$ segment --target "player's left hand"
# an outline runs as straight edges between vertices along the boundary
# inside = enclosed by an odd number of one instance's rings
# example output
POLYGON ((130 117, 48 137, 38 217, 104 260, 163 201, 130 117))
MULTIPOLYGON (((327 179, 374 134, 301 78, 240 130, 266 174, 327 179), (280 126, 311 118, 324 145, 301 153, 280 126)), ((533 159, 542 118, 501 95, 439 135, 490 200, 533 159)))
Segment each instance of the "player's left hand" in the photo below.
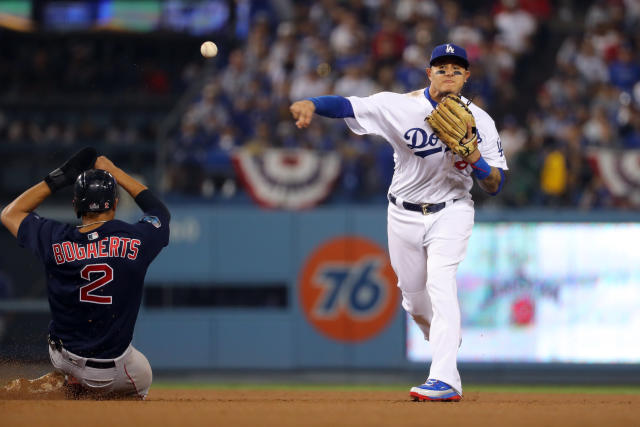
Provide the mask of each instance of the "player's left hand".
POLYGON ((95 160, 95 164, 94 168, 97 169, 106 170, 104 171, 112 172, 115 167, 116 167, 112 161, 108 158, 105 156, 100 156, 95 160))
POLYGON ((466 160, 471 160, 472 154, 477 151, 477 131, 474 117, 466 104, 457 95, 449 94, 442 99, 442 100, 426 119, 426 120, 441 141, 449 147, 453 153, 458 155, 466 160))
POLYGON ((66 186, 73 184, 78 176, 79 175, 86 170, 93 168, 97 154, 95 148, 91 147, 85 147, 76 153, 62 165, 48 174, 44 179, 51 191, 53 193, 66 186))

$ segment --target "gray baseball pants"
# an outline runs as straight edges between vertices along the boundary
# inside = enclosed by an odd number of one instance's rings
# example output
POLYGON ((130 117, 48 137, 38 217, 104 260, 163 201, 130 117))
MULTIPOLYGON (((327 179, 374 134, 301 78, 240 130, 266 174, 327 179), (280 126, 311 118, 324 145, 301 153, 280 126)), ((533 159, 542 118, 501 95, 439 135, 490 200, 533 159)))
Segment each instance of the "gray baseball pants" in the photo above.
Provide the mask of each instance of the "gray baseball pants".
POLYGON ((49 345, 49 352, 51 363, 57 371, 74 378, 86 389, 99 395, 112 395, 137 396, 144 399, 147 395, 152 382, 152 370, 146 357, 130 344, 123 354, 114 359, 102 359, 84 358, 68 351, 62 347, 58 349, 49 345))

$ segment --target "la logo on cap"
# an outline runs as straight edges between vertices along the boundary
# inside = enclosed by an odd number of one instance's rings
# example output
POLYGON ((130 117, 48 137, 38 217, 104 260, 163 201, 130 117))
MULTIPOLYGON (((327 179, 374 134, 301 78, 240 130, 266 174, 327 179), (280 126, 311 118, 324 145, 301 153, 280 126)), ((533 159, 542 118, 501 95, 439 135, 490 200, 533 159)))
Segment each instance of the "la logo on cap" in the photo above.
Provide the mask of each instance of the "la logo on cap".
POLYGON ((453 47, 449 44, 447 44, 446 49, 446 53, 455 53, 455 51, 453 47))

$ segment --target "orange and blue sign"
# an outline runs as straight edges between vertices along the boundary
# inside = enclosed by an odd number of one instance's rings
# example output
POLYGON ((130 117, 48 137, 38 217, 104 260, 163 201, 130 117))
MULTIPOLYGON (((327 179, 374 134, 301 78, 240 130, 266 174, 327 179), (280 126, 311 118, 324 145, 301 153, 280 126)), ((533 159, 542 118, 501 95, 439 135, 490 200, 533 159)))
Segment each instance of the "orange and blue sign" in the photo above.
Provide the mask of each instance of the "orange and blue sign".
POLYGON ((392 321, 399 302, 399 291, 396 286, 397 280, 386 251, 373 241, 359 236, 339 236, 319 245, 306 260, 299 279, 299 296, 302 309, 307 319, 316 330, 328 338, 344 342, 359 342, 375 337, 392 321))

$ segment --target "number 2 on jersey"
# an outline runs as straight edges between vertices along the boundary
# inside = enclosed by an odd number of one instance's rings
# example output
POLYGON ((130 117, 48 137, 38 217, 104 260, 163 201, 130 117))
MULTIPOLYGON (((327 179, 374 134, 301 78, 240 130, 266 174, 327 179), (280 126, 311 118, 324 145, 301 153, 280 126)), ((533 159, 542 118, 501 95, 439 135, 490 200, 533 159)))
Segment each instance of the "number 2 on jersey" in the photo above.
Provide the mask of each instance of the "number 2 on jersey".
POLYGON ((91 264, 85 266, 80 272, 80 276, 85 280, 90 281, 92 274, 94 277, 102 272, 101 276, 80 288, 80 301, 98 304, 112 304, 112 296, 106 296, 91 294, 93 292, 109 283, 113 280, 113 269, 107 264, 91 264))

